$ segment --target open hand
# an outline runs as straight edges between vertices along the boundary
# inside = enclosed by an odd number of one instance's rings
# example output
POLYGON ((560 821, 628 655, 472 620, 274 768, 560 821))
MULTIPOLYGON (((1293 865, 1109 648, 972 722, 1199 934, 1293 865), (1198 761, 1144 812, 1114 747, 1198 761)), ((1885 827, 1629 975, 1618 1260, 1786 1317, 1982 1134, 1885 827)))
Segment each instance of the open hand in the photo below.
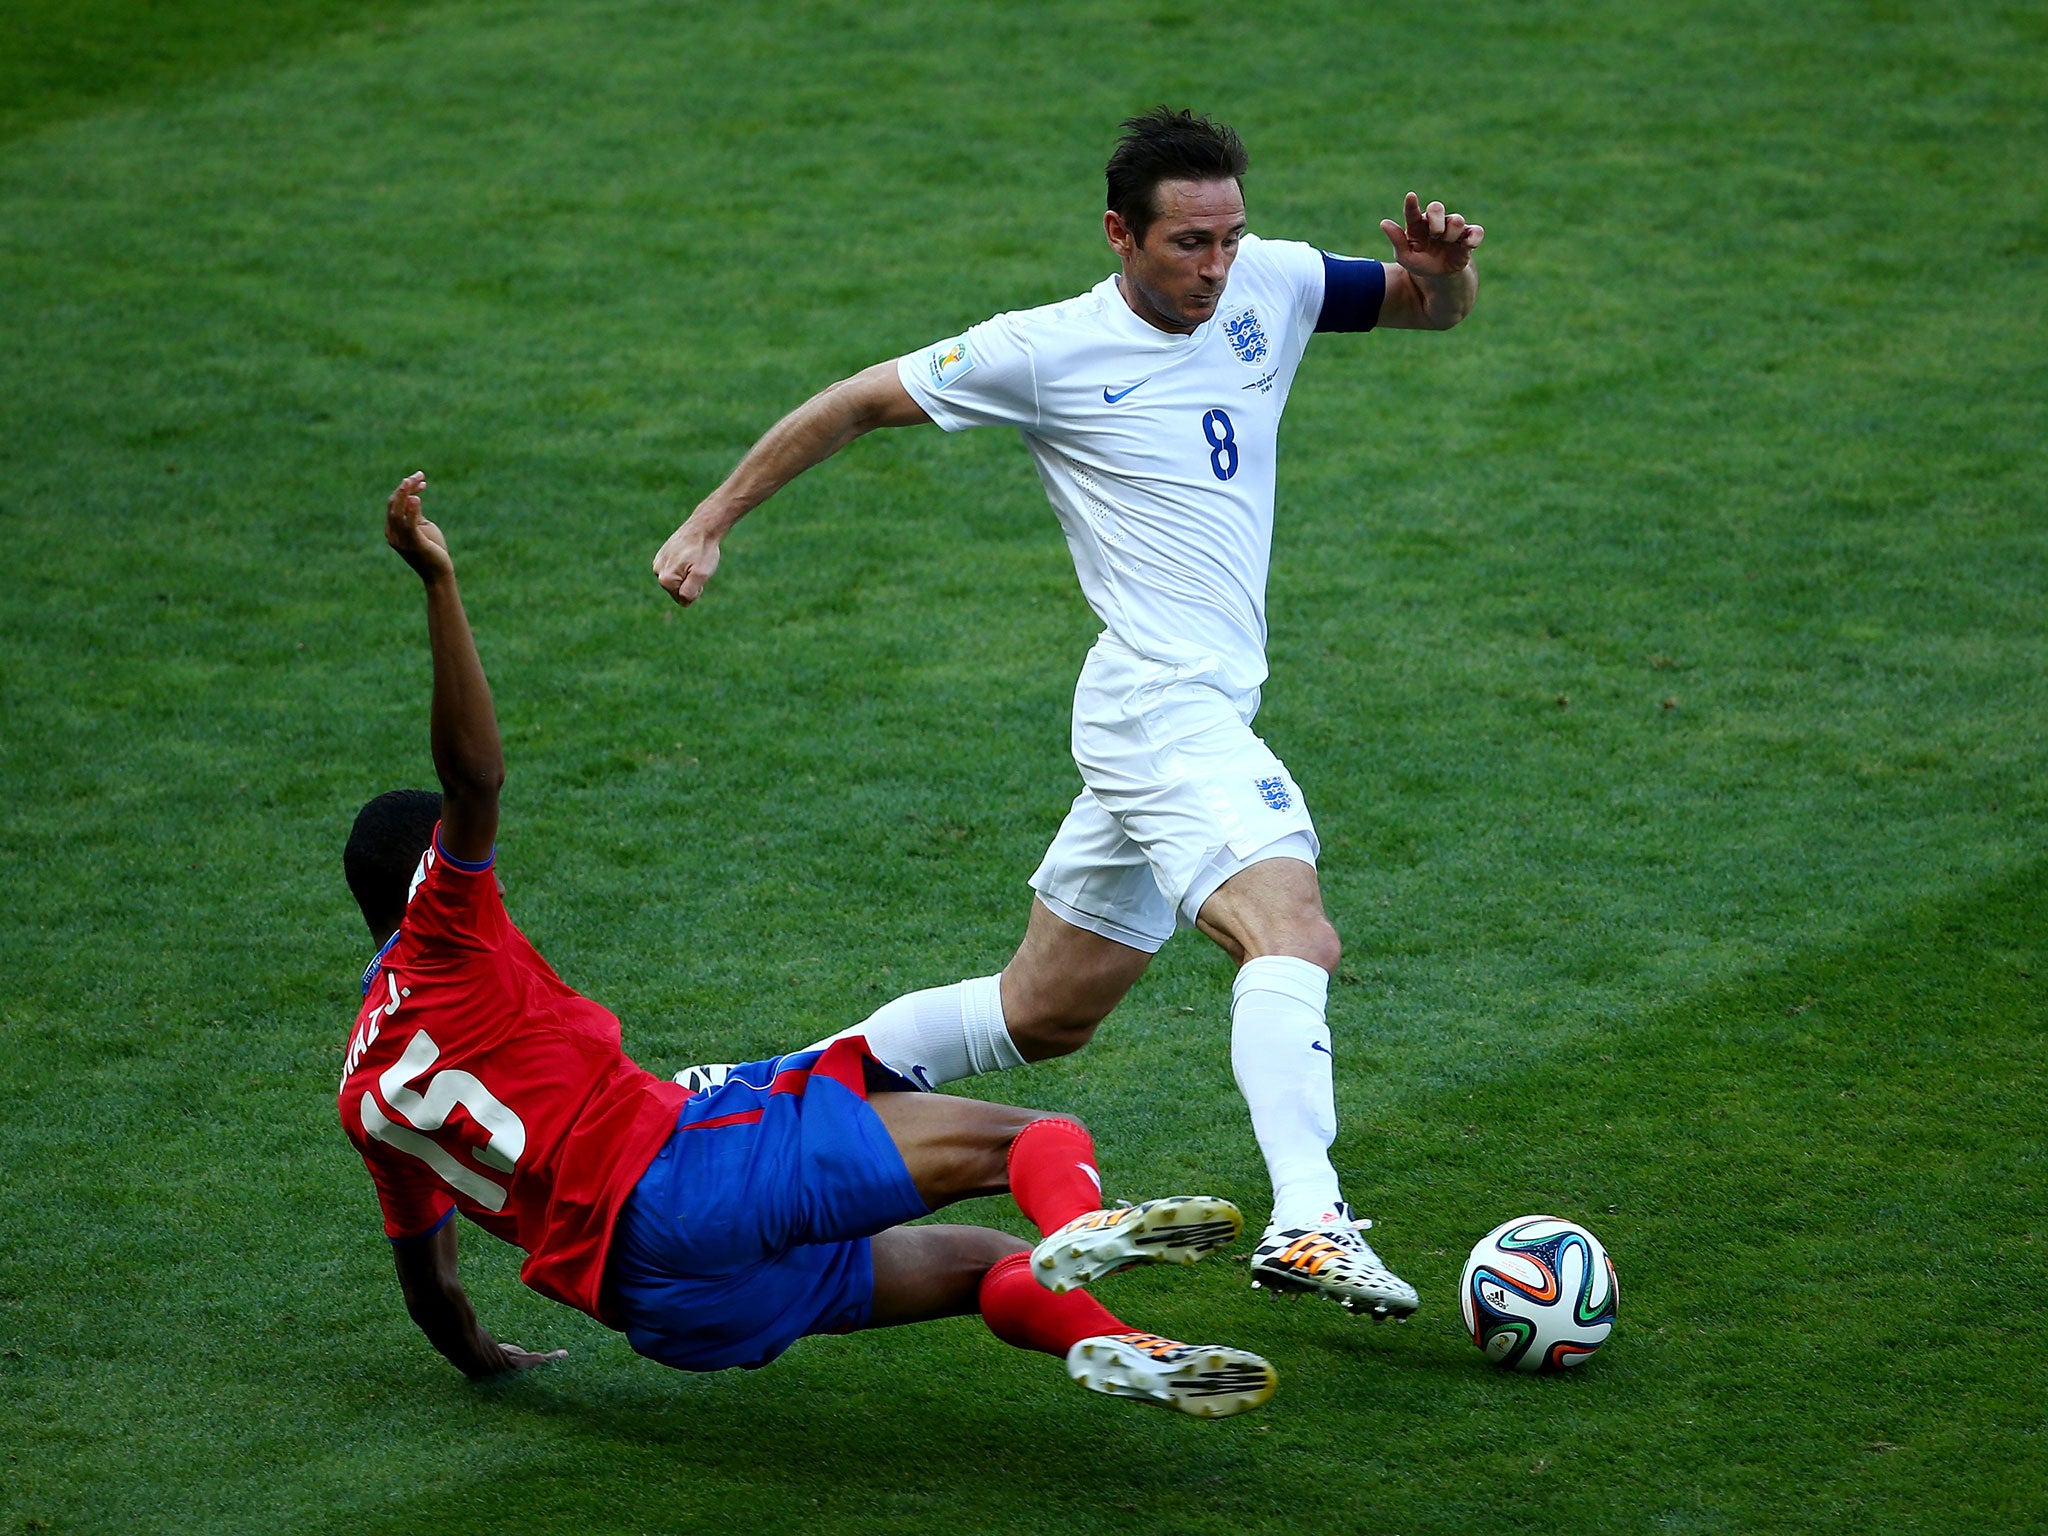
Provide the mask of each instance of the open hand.
POLYGON ((1424 208, 1415 192, 1407 193, 1404 206, 1405 225, 1383 219, 1381 227, 1393 245, 1396 259, 1405 270, 1417 276, 1440 276, 1461 271, 1469 265, 1472 251, 1482 242, 1484 231, 1480 225, 1467 223, 1461 215, 1446 212, 1442 203, 1433 201, 1424 208))
POLYGON ((540 1353, 530 1352, 508 1343, 498 1342, 496 1347, 503 1357, 503 1371, 526 1370, 567 1359, 568 1354, 566 1348, 540 1353))
POLYGON ((425 581, 431 582, 453 575, 453 566, 444 536, 435 524, 422 518, 420 493, 426 484, 425 472, 414 472, 399 483, 388 501, 385 530, 387 541, 425 581))

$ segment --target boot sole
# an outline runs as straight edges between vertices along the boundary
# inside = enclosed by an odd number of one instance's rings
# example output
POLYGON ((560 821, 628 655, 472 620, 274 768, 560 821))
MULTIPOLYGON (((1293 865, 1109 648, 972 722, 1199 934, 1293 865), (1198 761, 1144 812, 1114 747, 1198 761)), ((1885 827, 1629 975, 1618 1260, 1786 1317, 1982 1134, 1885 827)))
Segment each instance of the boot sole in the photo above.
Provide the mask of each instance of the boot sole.
POLYGON ((1242 1229, 1242 1215, 1232 1202, 1213 1197, 1170 1197, 1142 1204, 1120 1224, 1072 1234, 1053 1233, 1032 1251, 1031 1271, 1041 1285, 1056 1293, 1064 1293, 1140 1263, 1193 1263, 1236 1240, 1242 1229))
POLYGON ((1107 1339, 1082 1340, 1067 1354, 1068 1375, 1085 1388, 1111 1396, 1134 1398, 1200 1418, 1221 1418, 1256 1409, 1271 1399, 1277 1389, 1277 1372, 1261 1356, 1222 1346, 1198 1346, 1188 1358, 1174 1363, 1161 1362, 1132 1347, 1107 1339))

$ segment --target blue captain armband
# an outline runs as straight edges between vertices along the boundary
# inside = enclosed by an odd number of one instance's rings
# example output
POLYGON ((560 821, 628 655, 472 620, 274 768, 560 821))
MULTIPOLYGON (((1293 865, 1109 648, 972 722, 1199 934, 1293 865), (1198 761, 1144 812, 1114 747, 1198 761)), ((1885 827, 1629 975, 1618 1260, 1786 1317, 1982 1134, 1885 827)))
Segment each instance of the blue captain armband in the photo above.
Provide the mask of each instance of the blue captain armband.
POLYGON ((1314 328, 1316 332, 1361 332, 1373 329, 1379 319, 1385 295, 1386 276, 1384 266, 1378 260, 1341 257, 1322 252, 1325 280, 1323 304, 1314 328))

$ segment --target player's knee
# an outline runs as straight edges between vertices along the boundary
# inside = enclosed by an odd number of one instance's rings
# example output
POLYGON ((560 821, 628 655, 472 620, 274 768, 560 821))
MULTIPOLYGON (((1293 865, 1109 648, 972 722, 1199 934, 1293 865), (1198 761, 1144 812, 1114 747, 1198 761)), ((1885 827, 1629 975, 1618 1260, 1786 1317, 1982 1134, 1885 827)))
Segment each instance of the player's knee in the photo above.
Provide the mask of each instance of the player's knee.
POLYGON ((1324 916, 1318 913, 1290 923, 1269 938, 1246 946, 1242 959, 1270 955, 1282 955, 1307 960, 1334 976, 1342 959, 1342 944, 1334 928, 1324 916))
POLYGON ((1304 952, 1302 956, 1334 976, 1342 959, 1342 944, 1337 932, 1327 919, 1319 917, 1304 933, 1304 952))

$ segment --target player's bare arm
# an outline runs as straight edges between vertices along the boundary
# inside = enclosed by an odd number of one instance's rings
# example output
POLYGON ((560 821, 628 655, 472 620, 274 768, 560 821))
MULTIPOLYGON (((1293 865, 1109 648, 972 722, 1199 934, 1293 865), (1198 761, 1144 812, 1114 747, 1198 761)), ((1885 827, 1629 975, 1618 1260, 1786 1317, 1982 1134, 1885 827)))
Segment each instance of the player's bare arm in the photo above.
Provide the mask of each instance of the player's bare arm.
MULTIPOLYGON (((463 607, 445 535, 421 514, 425 474, 418 471, 401 481, 386 504, 386 541, 421 578, 426 595, 433 674, 429 740, 442 789, 441 842, 454 858, 480 862, 490 857, 495 838, 503 770, 502 748, 491 695, 463 607)), ((561 1358, 565 1352, 536 1354, 496 1341, 477 1320, 459 1279, 455 1226, 451 1220, 422 1240, 393 1247, 396 1268, 408 1313, 438 1351, 466 1375, 479 1379, 561 1358)))
POLYGON ((504 771, 502 747, 491 695, 463 607, 445 537, 436 525, 421 516, 421 496, 427 476, 417 471, 401 482, 387 503, 386 538, 421 578, 426 593, 433 677, 430 729, 432 753, 443 792, 442 843, 447 852, 464 861, 488 860, 495 841, 504 771))
POLYGON ((1397 265, 1389 267, 1379 326, 1386 328, 1444 330, 1453 327, 1469 314, 1476 301, 1478 279, 1471 255, 1483 239, 1484 229, 1432 200, 1425 208, 1413 191, 1405 197, 1403 223, 1383 219, 1381 227, 1394 248, 1397 265))
POLYGON ((567 1358, 565 1349, 540 1354, 498 1341, 479 1323, 459 1279, 456 1226, 452 1218, 428 1236, 415 1242, 394 1245, 393 1253, 408 1315, 443 1356, 471 1379, 482 1379, 567 1358))
POLYGON ((902 386, 894 360, 877 364, 818 393, 780 421, 756 443, 727 478, 664 543, 652 562, 656 580, 681 605, 693 604, 718 566, 721 540, 738 520, 804 471, 828 459, 857 438, 875 429, 928 423, 931 419, 902 386))

